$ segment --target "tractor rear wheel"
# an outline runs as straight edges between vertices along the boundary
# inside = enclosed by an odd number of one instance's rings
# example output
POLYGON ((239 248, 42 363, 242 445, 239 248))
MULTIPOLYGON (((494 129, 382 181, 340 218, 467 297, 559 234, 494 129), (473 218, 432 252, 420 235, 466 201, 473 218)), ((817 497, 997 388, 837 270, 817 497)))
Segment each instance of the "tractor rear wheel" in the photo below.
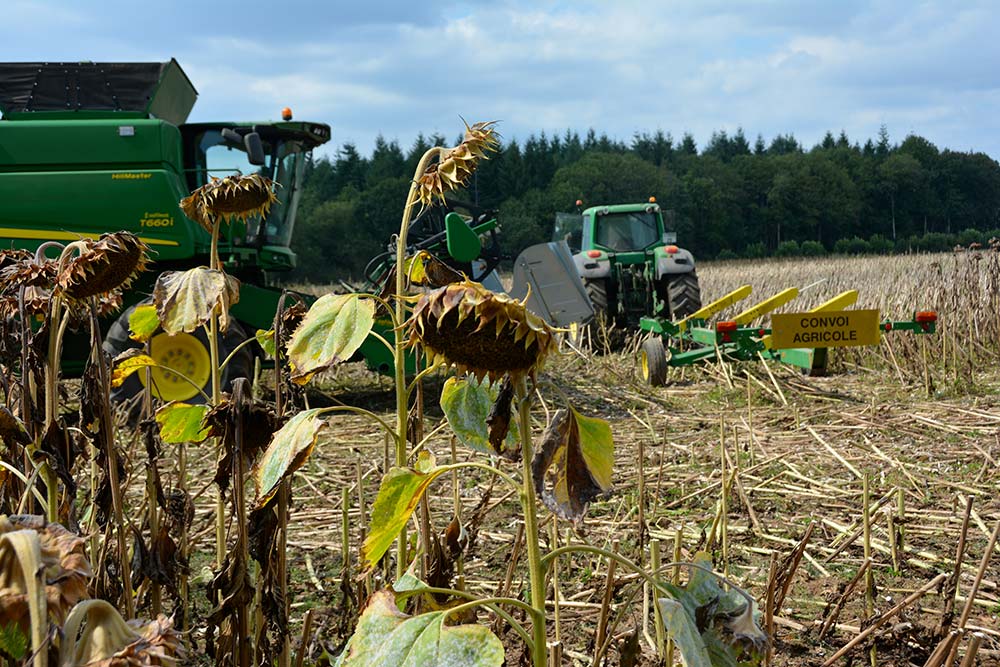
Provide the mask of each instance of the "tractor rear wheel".
POLYGON ((702 307, 698 277, 693 269, 690 273, 668 275, 666 279, 666 297, 669 307, 671 320, 677 321, 697 312, 702 307))
MULTIPOLYGON (((205 403, 203 393, 211 397, 211 359, 207 334, 200 328, 192 333, 179 333, 171 336, 161 331, 150 340, 150 353, 160 366, 175 369, 191 382, 160 368, 151 368, 154 396, 164 401, 183 401, 196 404, 205 403)), ((126 350, 142 346, 129 337, 129 317, 134 310, 134 306, 125 310, 111 326, 101 347, 114 358, 126 350)), ((254 356, 250 346, 243 346, 222 369, 221 384, 223 391, 228 391, 236 378, 253 378, 254 356)), ((218 336, 219 363, 224 362, 229 356, 248 336, 241 325, 231 318, 227 331, 218 336)), ((112 401, 121 403, 141 393, 146 381, 146 372, 139 371, 127 378, 123 384, 112 391, 112 401)))
POLYGON ((593 348, 598 351, 613 351, 618 349, 625 343, 620 330, 614 327, 615 321, 613 310, 613 298, 609 296, 608 283, 607 279, 598 279, 590 280, 584 279, 584 285, 594 309, 594 317, 586 326, 587 334, 584 338, 589 340, 593 348))
POLYGON ((668 367, 666 353, 661 337, 651 337, 644 341, 640 349, 640 370, 643 380, 651 386, 657 387, 666 385, 668 367))
POLYGON ((608 306, 609 304, 607 284, 606 280, 602 279, 589 280, 585 279, 584 284, 588 295, 595 311, 595 316, 602 316, 606 319, 610 319, 608 306))

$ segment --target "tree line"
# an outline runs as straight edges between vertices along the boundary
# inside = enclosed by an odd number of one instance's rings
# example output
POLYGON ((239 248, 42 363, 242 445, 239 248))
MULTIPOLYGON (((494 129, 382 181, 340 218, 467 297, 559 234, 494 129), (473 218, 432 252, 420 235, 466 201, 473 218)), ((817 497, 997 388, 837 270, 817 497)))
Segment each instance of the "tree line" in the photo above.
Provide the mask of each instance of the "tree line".
MULTIPOLYGON (((947 250, 957 244, 985 243, 1000 232, 1000 163, 983 153, 941 150, 925 138, 913 134, 893 145, 884 126, 876 137, 861 144, 828 132, 820 143, 807 149, 791 133, 751 143, 741 130, 716 132, 700 150, 690 133, 676 140, 667 132, 638 133, 627 143, 595 132, 533 135, 522 142, 508 140, 481 167, 461 198, 498 211, 503 251, 512 258, 530 244, 550 240, 556 212, 574 210, 577 199, 588 205, 643 202, 655 195, 680 241, 700 259, 876 252, 880 253, 947 250)), ((369 259, 384 250, 398 227, 410 179, 421 155, 431 146, 447 144, 443 136, 420 136, 407 152, 397 142, 378 137, 370 156, 362 156, 353 144, 343 144, 333 157, 308 161, 293 247, 299 255, 298 279, 320 281, 360 277, 369 259)))

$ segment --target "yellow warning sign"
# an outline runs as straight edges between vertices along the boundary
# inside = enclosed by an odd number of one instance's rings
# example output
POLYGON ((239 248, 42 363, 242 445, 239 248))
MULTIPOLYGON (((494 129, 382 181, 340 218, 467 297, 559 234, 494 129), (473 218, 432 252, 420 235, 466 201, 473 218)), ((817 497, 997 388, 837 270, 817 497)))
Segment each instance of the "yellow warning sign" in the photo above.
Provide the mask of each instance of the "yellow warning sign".
POLYGON ((837 311, 772 314, 772 346, 777 349, 798 348, 818 348, 878 345, 881 341, 879 310, 843 310, 837 311))

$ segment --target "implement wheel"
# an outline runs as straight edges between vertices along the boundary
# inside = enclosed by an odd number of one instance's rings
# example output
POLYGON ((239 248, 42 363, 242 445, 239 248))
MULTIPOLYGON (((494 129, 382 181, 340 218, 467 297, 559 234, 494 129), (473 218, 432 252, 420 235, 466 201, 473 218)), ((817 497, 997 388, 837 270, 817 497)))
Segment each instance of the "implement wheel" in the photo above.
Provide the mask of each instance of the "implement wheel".
POLYGON ((640 349, 640 370, 643 380, 651 386, 657 387, 666 385, 668 367, 666 353, 661 337, 653 337, 644 341, 640 349))
MULTIPOLYGON (((200 327, 195 333, 179 333, 172 336, 160 331, 150 340, 150 353, 160 366, 174 369, 188 378, 189 382, 162 368, 151 368, 154 396, 164 401, 182 401, 199 404, 205 401, 200 389, 211 397, 211 363, 207 335, 200 327)), ((142 346, 129 338, 128 319, 135 307, 125 310, 110 328, 103 342, 104 351, 114 357, 128 349, 142 346)), ((252 378, 254 363, 253 353, 248 345, 238 351, 223 369, 221 380, 222 390, 228 391, 236 377, 252 378)), ((248 337, 243 328, 234 320, 230 320, 229 329, 217 337, 220 364, 248 337)), ((112 390, 112 400, 117 403, 130 399, 141 392, 146 382, 146 373, 141 370, 130 376, 119 388, 112 390)))

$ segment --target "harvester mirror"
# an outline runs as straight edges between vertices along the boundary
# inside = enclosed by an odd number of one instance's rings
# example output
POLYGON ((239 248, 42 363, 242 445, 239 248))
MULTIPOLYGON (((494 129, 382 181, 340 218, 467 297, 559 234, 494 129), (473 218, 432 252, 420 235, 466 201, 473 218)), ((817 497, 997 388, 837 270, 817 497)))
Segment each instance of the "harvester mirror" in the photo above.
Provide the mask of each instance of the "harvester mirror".
POLYGON ((250 132, 243 139, 244 146, 246 150, 250 164, 257 166, 265 165, 265 154, 260 136, 257 132, 250 132))
POLYGON ((662 243, 667 244, 677 244, 677 233, 668 231, 663 233, 662 238, 662 243))

